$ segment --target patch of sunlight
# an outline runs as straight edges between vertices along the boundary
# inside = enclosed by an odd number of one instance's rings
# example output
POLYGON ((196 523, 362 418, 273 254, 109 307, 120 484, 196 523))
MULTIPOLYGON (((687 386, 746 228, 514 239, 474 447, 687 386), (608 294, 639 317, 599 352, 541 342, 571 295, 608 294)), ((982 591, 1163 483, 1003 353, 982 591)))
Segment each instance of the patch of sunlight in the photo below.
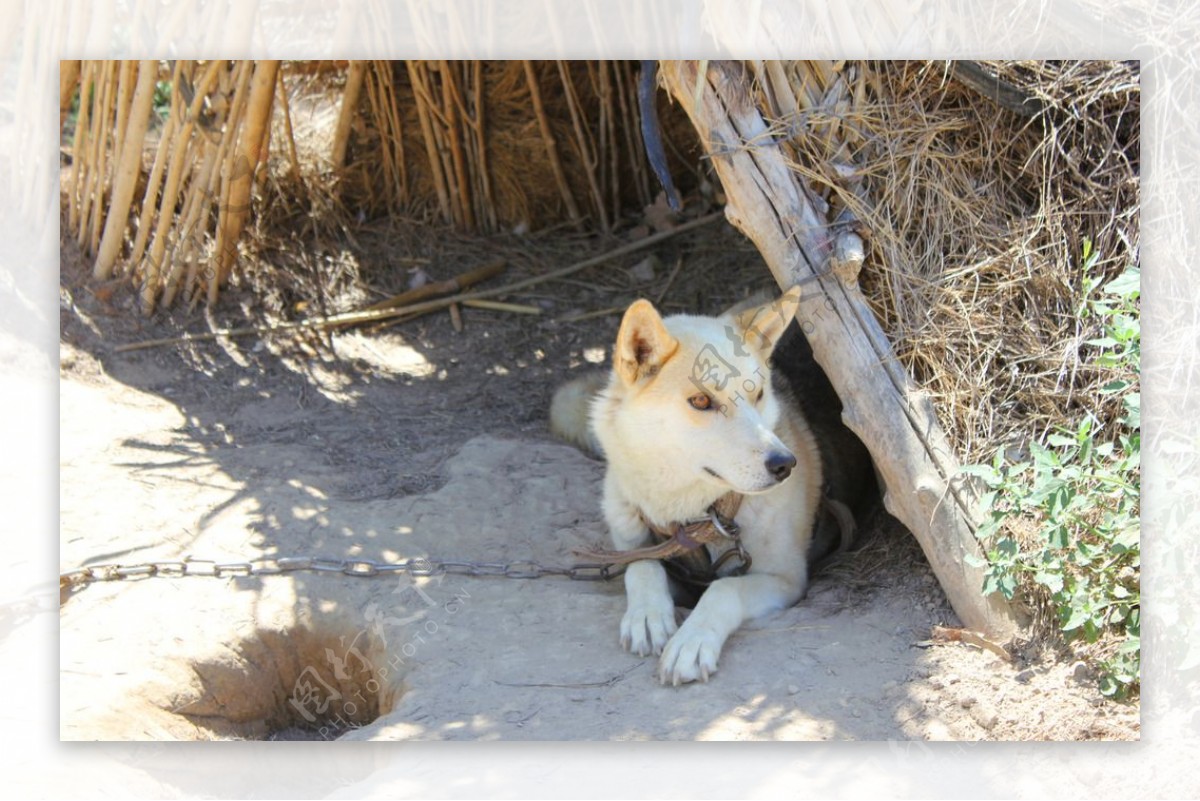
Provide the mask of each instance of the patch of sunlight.
POLYGON ((402 337, 396 334, 383 334, 367 337, 358 332, 348 332, 334 338, 334 350, 341 359, 365 361, 381 372, 403 374, 420 378, 431 376, 437 372, 437 367, 421 353, 406 343, 402 337))
POLYGON ((329 497, 319 489, 305 484, 301 481, 293 478, 287 480, 287 485, 303 492, 309 496, 318 499, 325 500, 329 497))
POLYGON ((740 740, 768 740, 779 739, 817 741, 831 739, 837 734, 837 728, 831 721, 813 719, 791 704, 772 702, 766 695, 757 694, 733 709, 727 714, 716 717, 697 736, 697 740, 717 741, 740 740))

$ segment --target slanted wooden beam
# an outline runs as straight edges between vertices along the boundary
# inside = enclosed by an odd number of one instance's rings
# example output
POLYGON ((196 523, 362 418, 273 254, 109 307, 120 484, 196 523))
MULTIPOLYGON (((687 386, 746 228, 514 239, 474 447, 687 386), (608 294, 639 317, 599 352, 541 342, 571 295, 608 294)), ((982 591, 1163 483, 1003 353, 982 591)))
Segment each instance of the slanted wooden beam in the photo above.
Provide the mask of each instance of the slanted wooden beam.
POLYGON ((966 626, 996 639, 1009 640, 1020 626, 1012 608, 1000 594, 983 595, 984 568, 969 565, 967 557, 985 558, 974 534, 974 503, 961 483, 954 451, 939 425, 930 400, 920 392, 902 366, 854 281, 855 233, 826 219, 826 209, 815 206, 817 195, 789 165, 754 100, 751 75, 740 62, 708 62, 698 91, 696 62, 663 62, 659 68, 667 89, 687 112, 720 178, 727 197, 726 218, 755 243, 781 288, 803 283, 803 299, 797 316, 816 356, 844 403, 844 420, 868 448, 884 484, 884 505, 914 533, 958 616, 966 626))

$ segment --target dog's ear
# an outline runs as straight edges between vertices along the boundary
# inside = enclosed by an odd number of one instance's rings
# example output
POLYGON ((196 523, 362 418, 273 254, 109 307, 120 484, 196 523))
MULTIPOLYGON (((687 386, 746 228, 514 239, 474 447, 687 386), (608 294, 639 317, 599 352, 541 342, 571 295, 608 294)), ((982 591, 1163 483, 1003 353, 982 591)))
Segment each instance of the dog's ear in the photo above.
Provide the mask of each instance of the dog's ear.
POLYGON ((679 343, 667 330, 658 312, 649 301, 643 299, 634 302, 626 311, 618 335, 613 358, 615 370, 625 384, 631 385, 643 378, 656 374, 666 362, 678 349, 679 343))
POLYGON ((746 310, 737 315, 735 319, 746 343, 766 353, 770 353, 781 336, 795 316, 798 309, 801 296, 801 288, 797 285, 792 287, 780 297, 766 304, 746 310))

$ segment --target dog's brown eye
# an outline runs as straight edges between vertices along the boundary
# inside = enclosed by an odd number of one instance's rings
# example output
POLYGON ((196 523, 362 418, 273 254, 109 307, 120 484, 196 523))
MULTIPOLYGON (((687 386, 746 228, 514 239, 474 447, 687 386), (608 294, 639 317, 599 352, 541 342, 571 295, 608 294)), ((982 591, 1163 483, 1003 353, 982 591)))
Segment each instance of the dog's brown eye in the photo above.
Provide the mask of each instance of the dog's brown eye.
POLYGON ((760 389, 757 394, 755 401, 756 404, 762 401, 764 394, 764 390, 760 389))
POLYGON ((702 393, 698 393, 688 398, 689 405, 693 408, 700 411, 706 411, 712 408, 712 399, 706 394, 702 393))

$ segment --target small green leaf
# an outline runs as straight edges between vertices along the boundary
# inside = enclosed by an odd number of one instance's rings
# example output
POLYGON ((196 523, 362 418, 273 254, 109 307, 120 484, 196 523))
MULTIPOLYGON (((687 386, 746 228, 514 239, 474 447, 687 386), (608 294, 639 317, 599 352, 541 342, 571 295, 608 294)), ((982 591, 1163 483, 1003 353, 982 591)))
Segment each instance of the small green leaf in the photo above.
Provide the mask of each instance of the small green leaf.
POLYGON ((1107 283, 1103 290, 1106 294, 1123 297, 1136 297, 1140 295, 1140 268, 1130 266, 1121 274, 1107 283))
POLYGON ((1126 527, 1117 532, 1113 539, 1114 543, 1128 549, 1133 549, 1139 547, 1140 543, 1140 525, 1135 524, 1126 527))
POLYGON ((1033 577, 1035 581, 1048 589, 1053 593, 1058 593, 1062 591, 1063 587, 1063 577, 1061 573, 1044 571, 1038 570, 1033 577))
POLYGON ((1002 478, 998 470, 991 466, 979 464, 965 465, 959 467, 959 472, 963 474, 977 477, 984 481, 989 487, 996 487, 1001 483, 1002 478))
POLYGON ((1064 549, 1067 547, 1068 539, 1066 528, 1060 524, 1052 526, 1046 530, 1047 543, 1051 548, 1060 549, 1064 549))
POLYGON ((1088 611, 1079 606, 1071 606, 1069 614, 1062 626, 1064 631, 1072 631, 1084 625, 1089 617, 1088 611))

